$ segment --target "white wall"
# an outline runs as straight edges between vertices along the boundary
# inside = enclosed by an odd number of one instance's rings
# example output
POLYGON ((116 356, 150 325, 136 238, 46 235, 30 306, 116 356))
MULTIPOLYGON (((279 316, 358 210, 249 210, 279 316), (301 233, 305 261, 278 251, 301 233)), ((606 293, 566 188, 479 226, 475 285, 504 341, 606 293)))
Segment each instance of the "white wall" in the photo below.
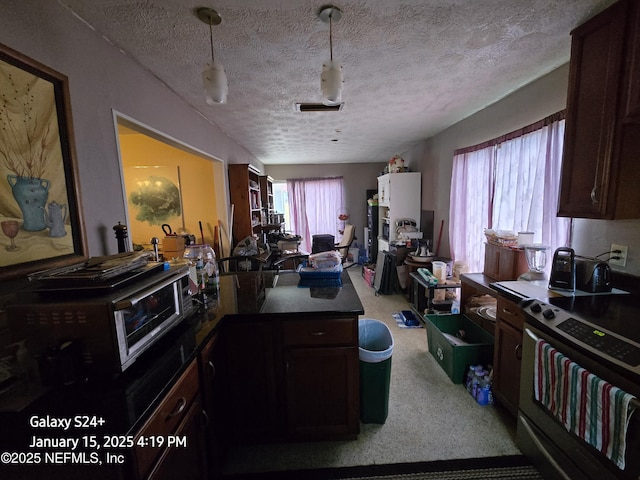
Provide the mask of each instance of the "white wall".
POLYGON ((129 117, 226 163, 251 163, 263 167, 245 148, 236 144, 209 122, 205 121, 194 109, 179 98, 162 83, 72 15, 56 1, 17 1, 3 0, 0 9, 0 42, 68 77, 83 210, 90 256, 117 253, 117 244, 112 227, 120 221, 124 222, 126 208, 123 200, 120 169, 112 109, 129 117))
MULTIPOLYGON (((448 223, 450 203, 449 198, 453 153, 456 149, 477 144, 530 124, 565 108, 568 79, 568 64, 555 70, 488 107, 421 143, 413 149, 401 155, 413 166, 419 164, 423 175, 422 208, 435 211, 434 238, 436 243, 441 220, 445 220, 440 255, 449 255, 448 223)), ((578 254, 594 256, 609 250, 611 242, 629 246, 627 267, 614 269, 630 274, 640 275, 640 220, 611 221, 575 219, 572 246, 578 254)))

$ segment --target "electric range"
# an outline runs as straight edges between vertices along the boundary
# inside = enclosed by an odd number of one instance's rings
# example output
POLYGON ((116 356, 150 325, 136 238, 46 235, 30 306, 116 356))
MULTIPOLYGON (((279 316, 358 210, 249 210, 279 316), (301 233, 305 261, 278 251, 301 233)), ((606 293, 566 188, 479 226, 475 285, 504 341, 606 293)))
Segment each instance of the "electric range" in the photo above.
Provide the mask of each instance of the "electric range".
POLYGON ((527 317, 527 321, 547 332, 573 344, 586 353, 599 358, 613 368, 640 380, 640 297, 619 290, 609 293, 588 294, 580 291, 573 292, 559 292, 538 287, 538 291, 530 285, 517 285, 525 282, 496 282, 492 287, 519 302, 527 317))

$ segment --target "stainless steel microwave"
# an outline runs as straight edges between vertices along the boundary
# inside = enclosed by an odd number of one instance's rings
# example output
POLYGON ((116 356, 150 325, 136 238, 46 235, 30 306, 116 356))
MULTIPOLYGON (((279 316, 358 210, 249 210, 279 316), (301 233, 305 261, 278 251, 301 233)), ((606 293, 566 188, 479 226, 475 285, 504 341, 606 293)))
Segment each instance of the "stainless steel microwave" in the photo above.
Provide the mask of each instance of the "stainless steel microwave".
POLYGON ((184 266, 146 276, 124 287, 96 293, 91 291, 27 292, 15 303, 7 306, 8 319, 12 335, 18 340, 25 339, 30 355, 40 360, 47 356, 52 356, 64 346, 72 343, 78 346, 82 367, 89 372, 118 374, 132 365, 139 356, 170 330, 195 310, 189 291, 188 267, 184 266))

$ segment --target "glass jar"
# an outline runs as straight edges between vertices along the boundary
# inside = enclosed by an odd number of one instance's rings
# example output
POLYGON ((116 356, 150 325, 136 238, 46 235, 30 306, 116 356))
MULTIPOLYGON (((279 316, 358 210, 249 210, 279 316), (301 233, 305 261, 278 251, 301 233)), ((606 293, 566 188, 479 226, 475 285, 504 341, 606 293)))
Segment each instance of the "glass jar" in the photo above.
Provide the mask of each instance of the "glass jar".
POLYGON ((209 244, 192 244, 185 247, 184 258, 189 260, 191 267, 195 267, 195 274, 198 290, 197 295, 204 307, 208 309, 217 307, 218 296, 219 292, 219 273, 215 253, 209 244))

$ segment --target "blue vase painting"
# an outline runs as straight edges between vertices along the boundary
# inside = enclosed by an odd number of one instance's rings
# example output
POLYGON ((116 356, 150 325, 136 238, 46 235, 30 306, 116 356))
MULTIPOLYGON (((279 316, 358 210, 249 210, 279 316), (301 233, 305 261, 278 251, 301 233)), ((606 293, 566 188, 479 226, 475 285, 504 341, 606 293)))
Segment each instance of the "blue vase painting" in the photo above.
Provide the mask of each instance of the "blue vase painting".
POLYGON ((45 216, 45 209, 49 191, 50 181, 44 179, 25 177, 9 174, 7 179, 12 189, 13 195, 20 208, 23 218, 23 223, 22 228, 27 231, 40 231, 46 229, 45 216))

